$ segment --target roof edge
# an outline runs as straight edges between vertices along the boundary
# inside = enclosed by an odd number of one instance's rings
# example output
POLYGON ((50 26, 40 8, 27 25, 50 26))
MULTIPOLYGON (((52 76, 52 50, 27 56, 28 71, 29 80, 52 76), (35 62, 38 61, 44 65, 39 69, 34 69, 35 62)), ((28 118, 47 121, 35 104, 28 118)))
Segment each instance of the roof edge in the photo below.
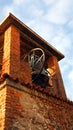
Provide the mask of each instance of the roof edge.
POLYGON ((51 52, 51 53, 57 57, 58 61, 59 61, 64 58, 64 55, 54 47, 45 40, 35 32, 26 25, 12 14, 12 13, 9 12, 8 14, 3 20, 0 24, 0 33, 4 32, 7 27, 11 25, 9 24, 12 24, 16 26, 17 28, 23 32, 26 32, 28 36, 31 36, 29 37, 33 36, 34 39, 38 42, 39 42, 40 45, 40 42, 42 46, 42 43, 45 48, 46 49, 51 52), (28 32, 25 31, 26 29, 27 31, 28 32))

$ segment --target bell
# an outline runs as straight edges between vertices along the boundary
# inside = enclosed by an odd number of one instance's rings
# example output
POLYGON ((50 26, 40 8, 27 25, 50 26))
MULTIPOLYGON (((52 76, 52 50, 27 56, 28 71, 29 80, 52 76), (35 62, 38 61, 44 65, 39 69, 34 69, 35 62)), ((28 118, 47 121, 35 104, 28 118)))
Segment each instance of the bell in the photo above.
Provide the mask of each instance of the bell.
POLYGON ((45 60, 45 55, 44 51, 40 48, 35 48, 31 50, 26 57, 24 57, 24 61, 27 56, 27 58, 29 63, 31 67, 32 73, 31 71, 32 77, 32 82, 36 84, 42 86, 40 87, 44 87, 48 84, 48 80, 49 78, 48 73, 44 66, 45 60))

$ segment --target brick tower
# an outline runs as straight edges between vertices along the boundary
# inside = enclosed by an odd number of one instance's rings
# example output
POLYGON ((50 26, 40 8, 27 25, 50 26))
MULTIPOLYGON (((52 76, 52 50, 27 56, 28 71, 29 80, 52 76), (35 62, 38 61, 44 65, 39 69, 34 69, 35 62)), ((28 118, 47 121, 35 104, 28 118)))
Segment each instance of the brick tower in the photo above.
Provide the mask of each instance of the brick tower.
MULTIPOLYGON (((63 129, 68 130, 68 126, 66 125, 72 121, 70 117, 69 122, 67 119, 69 111, 70 110, 72 110, 73 104, 70 102, 68 102, 66 96, 62 79, 59 67, 58 61, 60 61, 63 57, 64 59, 64 55, 62 54, 48 43, 42 38, 23 23, 13 15, 10 12, 9 14, 0 25, 0 130, 50 130, 54 130, 58 128, 62 130, 63 129), (35 70, 36 74, 32 73, 34 69, 35 66, 36 72, 35 70), (61 116, 65 119, 62 122, 61 116), (62 112, 59 110, 63 109, 62 112), (65 111, 67 111, 68 112, 66 114, 65 111), (65 109, 67 108, 69 109, 67 110, 65 109), (65 118, 64 116, 65 113, 65 118), (65 108, 64 107, 65 104, 65 108)), ((71 130, 71 126, 70 129, 71 130)))

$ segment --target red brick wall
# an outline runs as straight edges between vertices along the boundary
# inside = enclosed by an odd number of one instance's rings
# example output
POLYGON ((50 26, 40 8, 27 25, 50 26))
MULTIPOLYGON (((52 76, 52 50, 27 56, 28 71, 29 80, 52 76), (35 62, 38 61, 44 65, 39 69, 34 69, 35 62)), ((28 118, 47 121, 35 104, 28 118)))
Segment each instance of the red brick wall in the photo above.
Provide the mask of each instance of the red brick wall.
POLYGON ((6 107, 5 109, 6 101, 6 88, 2 89, 2 86, 0 84, 0 130, 4 130, 5 122, 5 113, 6 107))
MULTIPOLYGON (((29 129, 34 130, 73 130, 73 103, 65 101, 62 100, 55 97, 49 96, 50 95, 46 96, 46 95, 39 92, 35 91, 35 89, 28 89, 27 87, 23 86, 18 83, 10 82, 12 81, 7 80, 6 83, 8 85, 5 85, 6 89, 7 89, 6 94, 6 99, 5 123, 5 130, 31 130, 29 129)), ((2 128, 1 130, 3 130, 2 128)))
POLYGON ((20 73, 19 77, 20 75, 19 79, 20 77, 20 82, 23 83, 28 84, 28 82, 31 86, 32 84, 32 79, 31 72, 31 68, 28 62, 21 61, 20 68, 20 73))
POLYGON ((33 93, 29 89, 30 94, 28 93, 24 93, 23 91, 20 97, 20 103, 22 107, 23 119, 21 120, 20 118, 19 123, 22 125, 18 126, 20 130, 21 128, 21 126, 26 129, 27 130, 28 128, 28 130, 32 129, 33 130, 38 130, 36 129, 41 130, 72 130, 73 128, 73 104, 71 105, 65 102, 62 102, 62 100, 59 100, 55 98, 48 96, 45 100, 45 95, 42 95, 42 94, 38 92, 38 95, 37 92, 33 91, 33 93), (38 96, 35 96, 36 95, 38 96), (23 126, 24 124, 24 127, 23 126))
POLYGON ((4 42, 4 49, 3 62, 2 73, 7 73, 11 75, 12 77, 17 78, 18 77, 18 73, 20 69, 20 34, 18 30, 13 26, 11 26, 5 31, 4 42))
POLYGON ((16 29, 13 25, 11 26, 5 31, 4 40, 4 53, 3 57, 2 70, 2 74, 8 73, 6 74, 8 74, 14 79, 18 78, 20 82, 30 83, 30 84, 32 83, 31 76, 31 69, 29 65, 28 64, 28 63, 21 61, 20 60, 20 33, 17 29, 17 27, 16 29))

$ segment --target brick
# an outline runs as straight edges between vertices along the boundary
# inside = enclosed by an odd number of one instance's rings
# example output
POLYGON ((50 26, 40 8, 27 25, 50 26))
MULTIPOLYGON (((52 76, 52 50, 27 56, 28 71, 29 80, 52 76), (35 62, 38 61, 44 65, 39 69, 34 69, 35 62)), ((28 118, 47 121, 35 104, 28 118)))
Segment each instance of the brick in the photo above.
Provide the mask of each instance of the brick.
POLYGON ((16 78, 17 76, 18 78, 18 74, 20 66, 20 34, 18 30, 13 26, 11 26, 5 31, 4 42, 4 50, 3 61, 2 74, 7 73, 11 75, 11 76, 16 78))

